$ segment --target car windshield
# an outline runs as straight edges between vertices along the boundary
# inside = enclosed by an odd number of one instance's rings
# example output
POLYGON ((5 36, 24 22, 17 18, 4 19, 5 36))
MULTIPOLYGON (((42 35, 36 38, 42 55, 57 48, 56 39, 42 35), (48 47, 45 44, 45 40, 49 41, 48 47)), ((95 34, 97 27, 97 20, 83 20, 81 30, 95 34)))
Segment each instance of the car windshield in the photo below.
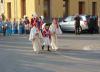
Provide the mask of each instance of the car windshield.
POLYGON ((80 16, 82 21, 86 21, 86 16, 80 16))
POLYGON ((66 18, 65 17, 64 21, 70 21, 74 20, 74 17, 72 16, 70 16, 66 18))
MULTIPOLYGON (((69 16, 64 19, 65 22, 70 21, 74 21, 75 16, 69 16)), ((87 20, 86 16, 79 16, 81 17, 81 21, 86 21, 87 20)))

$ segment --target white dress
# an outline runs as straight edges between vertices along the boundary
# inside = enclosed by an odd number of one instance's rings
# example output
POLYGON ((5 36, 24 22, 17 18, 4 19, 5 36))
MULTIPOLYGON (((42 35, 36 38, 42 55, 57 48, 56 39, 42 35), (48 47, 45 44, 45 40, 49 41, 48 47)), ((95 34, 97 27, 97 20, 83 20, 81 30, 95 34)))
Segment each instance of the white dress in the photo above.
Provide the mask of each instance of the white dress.
POLYGON ((31 42, 36 36, 34 35, 38 32, 37 31, 36 27, 32 27, 30 32, 29 39, 31 42))
POLYGON ((47 46, 51 46, 50 39, 48 37, 44 37, 44 45, 47 46))
POLYGON ((50 26, 51 38, 51 45, 52 49, 57 50, 58 49, 57 44, 57 37, 56 30, 53 24, 50 26))
POLYGON ((48 33, 46 35, 48 36, 44 36, 44 45, 47 46, 51 46, 51 41, 49 36, 50 32, 47 31, 46 33, 48 33))
POLYGON ((54 25, 55 24, 51 24, 50 29, 49 27, 51 34, 51 45, 52 49, 57 50, 58 49, 57 42, 57 34, 62 34, 62 32, 59 26, 57 29, 54 25))
POLYGON ((33 42, 33 48, 34 52, 39 52, 41 48, 41 45, 39 37, 39 32, 38 32, 36 27, 33 27, 30 32, 29 39, 29 40, 33 42))

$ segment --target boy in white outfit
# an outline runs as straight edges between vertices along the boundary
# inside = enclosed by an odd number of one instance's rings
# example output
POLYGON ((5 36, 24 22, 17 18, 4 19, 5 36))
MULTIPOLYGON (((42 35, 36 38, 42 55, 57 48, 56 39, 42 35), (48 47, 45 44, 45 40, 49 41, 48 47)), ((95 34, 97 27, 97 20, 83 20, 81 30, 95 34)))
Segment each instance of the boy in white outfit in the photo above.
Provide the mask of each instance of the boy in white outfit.
POLYGON ((51 41, 51 33, 49 29, 49 26, 47 25, 45 25, 42 33, 44 41, 44 45, 42 46, 42 50, 44 50, 44 46, 47 46, 48 50, 49 51, 50 51, 51 41))

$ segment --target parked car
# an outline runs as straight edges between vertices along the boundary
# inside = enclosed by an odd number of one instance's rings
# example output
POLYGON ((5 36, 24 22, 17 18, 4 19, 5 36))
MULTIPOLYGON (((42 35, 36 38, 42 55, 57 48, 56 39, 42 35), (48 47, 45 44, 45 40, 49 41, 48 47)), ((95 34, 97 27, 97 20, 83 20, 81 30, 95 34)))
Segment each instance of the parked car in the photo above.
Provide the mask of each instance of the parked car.
MULTIPOLYGON (((60 26, 62 31, 75 31, 75 19, 74 21, 75 16, 69 16, 65 18, 65 19, 60 22, 59 23, 60 26)), ((80 15, 81 19, 80 24, 81 28, 80 29, 81 31, 86 30, 88 30, 88 16, 86 15, 80 15)))

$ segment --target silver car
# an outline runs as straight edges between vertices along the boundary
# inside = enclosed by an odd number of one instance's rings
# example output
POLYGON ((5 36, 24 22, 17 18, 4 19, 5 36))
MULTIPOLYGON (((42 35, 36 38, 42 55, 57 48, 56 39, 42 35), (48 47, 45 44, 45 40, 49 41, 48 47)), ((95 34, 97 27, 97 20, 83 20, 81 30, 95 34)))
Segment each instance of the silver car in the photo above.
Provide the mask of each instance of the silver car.
MULTIPOLYGON (((61 26, 62 31, 75 31, 75 19, 74 21, 75 16, 68 16, 68 17, 63 20, 64 21, 59 22, 60 28, 61 26)), ((81 29, 80 28, 81 32, 83 30, 88 30, 88 25, 87 16, 85 15, 80 15, 81 19, 80 23, 81 29)))

